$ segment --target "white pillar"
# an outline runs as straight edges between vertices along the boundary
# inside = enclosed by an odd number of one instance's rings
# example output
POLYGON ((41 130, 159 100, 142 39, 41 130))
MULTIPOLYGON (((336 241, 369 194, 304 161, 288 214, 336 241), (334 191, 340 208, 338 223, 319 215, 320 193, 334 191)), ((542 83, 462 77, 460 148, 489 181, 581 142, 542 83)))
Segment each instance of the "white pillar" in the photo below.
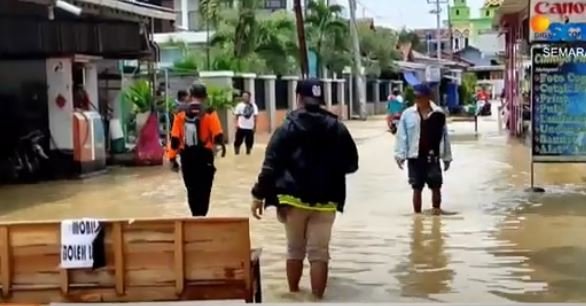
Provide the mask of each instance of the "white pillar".
POLYGON ((258 78, 265 80, 265 105, 269 120, 269 131, 272 132, 276 129, 279 123, 276 120, 276 96, 275 87, 276 75, 263 75, 258 78))
POLYGON ((288 110, 291 111, 296 109, 297 107, 297 96, 296 91, 297 83, 299 79, 299 77, 295 76, 285 76, 281 79, 287 80, 288 90, 287 94, 288 100, 288 110))
POLYGON ((332 80, 330 79, 322 79, 323 83, 324 91, 324 99, 327 110, 331 111, 332 107, 332 80))
MULTIPOLYGON (((200 71, 199 76, 201 81, 208 86, 215 86, 221 88, 228 88, 233 89, 233 81, 234 73, 231 71, 200 71)), ((224 132, 224 136, 227 141, 232 141, 231 137, 235 134, 236 128, 235 123, 233 119, 233 109, 225 109, 223 110, 218 110, 218 115, 222 123, 222 127, 224 132)))
POLYGON ((342 120, 348 119, 347 106, 345 94, 345 86, 347 85, 345 80, 343 79, 339 79, 337 80, 338 84, 337 88, 338 106, 340 119, 344 119, 342 120))
POLYGON ((47 93, 48 103, 49 129, 52 136, 51 149, 66 150, 73 150, 73 113, 74 109, 73 104, 73 95, 72 60, 69 58, 51 58, 46 60, 47 93))
POLYGON ((252 73, 240 73, 235 75, 243 79, 243 84, 244 90, 249 92, 252 101, 255 101, 255 80, 257 76, 256 74, 252 73))
POLYGON ((374 88, 373 89, 375 103, 374 104, 374 114, 379 114, 379 111, 380 113, 382 102, 381 104, 380 89, 380 80, 376 80, 373 84, 374 88))

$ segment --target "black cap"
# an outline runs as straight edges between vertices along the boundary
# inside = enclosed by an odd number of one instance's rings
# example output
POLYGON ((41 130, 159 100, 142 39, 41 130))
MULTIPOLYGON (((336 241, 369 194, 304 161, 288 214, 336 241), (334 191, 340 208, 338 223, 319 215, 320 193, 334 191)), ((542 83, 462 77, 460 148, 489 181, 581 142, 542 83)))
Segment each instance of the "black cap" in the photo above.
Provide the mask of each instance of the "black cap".
POLYGON ((320 81, 316 79, 307 79, 298 81, 296 89, 296 93, 303 97, 306 104, 323 104, 324 99, 323 94, 323 89, 322 85, 320 81))
POLYGON ((207 98, 207 89, 205 85, 201 83, 194 83, 190 89, 190 95, 194 98, 199 99, 203 99, 207 98))

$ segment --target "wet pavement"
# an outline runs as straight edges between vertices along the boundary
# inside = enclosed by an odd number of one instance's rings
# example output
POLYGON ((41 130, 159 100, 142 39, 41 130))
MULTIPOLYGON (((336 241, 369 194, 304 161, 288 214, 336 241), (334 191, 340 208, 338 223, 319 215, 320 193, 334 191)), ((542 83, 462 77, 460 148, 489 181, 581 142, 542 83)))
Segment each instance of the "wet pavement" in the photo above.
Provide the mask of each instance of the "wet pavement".
MULTIPOLYGON (((347 122, 359 146, 360 166, 358 173, 349 177, 347 211, 337 219, 333 235, 331 272, 326 301, 394 302, 427 301, 460 302, 500 302, 511 301, 534 302, 586 302, 586 201, 586 167, 573 165, 537 166, 536 182, 548 191, 544 194, 529 194, 524 191, 529 182, 529 148, 507 137, 497 129, 496 119, 481 119, 478 136, 474 134, 472 122, 454 122, 449 125, 453 140, 454 164, 446 174, 444 192, 444 208, 458 214, 436 217, 428 215, 416 216, 411 215, 411 191, 407 184, 406 173, 399 170, 393 160, 393 137, 384 131, 384 121, 375 119, 364 122, 347 122)), ((0 220, 30 220, 90 217, 132 218, 162 216, 183 216, 189 214, 180 176, 162 167, 139 169, 112 169, 110 174, 81 181, 54 182, 28 186, 0 187, 0 220)), ((218 171, 212 198, 211 216, 249 216, 249 190, 256 177, 263 155, 262 145, 250 156, 230 156, 217 162, 218 171)), ((254 246, 263 248, 262 267, 265 301, 311 301, 307 276, 302 281, 303 293, 293 295, 288 293, 284 273, 285 239, 281 224, 277 223, 273 210, 268 210, 263 221, 252 221, 252 237, 254 246)), ((427 191, 424 198, 429 204, 430 198, 427 191)))

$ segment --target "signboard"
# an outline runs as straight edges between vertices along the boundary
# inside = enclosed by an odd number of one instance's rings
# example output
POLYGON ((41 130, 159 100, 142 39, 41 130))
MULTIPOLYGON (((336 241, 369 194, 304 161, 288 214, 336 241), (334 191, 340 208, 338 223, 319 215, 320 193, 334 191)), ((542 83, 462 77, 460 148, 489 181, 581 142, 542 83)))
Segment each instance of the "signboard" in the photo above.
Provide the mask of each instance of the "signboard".
POLYGON ((530 0, 530 11, 529 42, 535 42, 586 41, 586 0, 530 0))
POLYGON ((77 220, 62 220, 61 225, 61 268, 67 269, 76 268, 97 268, 105 263, 103 243, 103 235, 100 223, 94 219, 81 219, 77 220), (102 239, 97 239, 99 235, 102 239))
POLYGON ((533 162, 586 162, 586 43, 575 46, 561 45, 533 46, 532 51, 531 100, 532 104, 532 148, 533 162))
POLYGON ((425 76, 426 82, 440 82, 441 80, 441 67, 427 66, 425 72, 425 76))

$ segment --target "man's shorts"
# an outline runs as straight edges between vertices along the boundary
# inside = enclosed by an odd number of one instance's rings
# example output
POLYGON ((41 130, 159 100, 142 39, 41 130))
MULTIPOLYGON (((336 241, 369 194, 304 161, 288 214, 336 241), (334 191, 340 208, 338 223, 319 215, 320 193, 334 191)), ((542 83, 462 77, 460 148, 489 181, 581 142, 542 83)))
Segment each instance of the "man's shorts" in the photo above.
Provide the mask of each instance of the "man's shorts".
POLYGON ((287 243, 287 258, 293 260, 303 260, 306 254, 310 262, 328 262, 330 258, 329 253, 329 246, 333 224, 336 216, 336 212, 323 212, 303 209, 290 206, 283 206, 278 209, 279 219, 285 224, 287 243))
POLYGON ((437 159, 431 161, 431 162, 426 159, 408 159, 408 170, 409 182, 414 190, 422 190, 426 184, 430 189, 436 189, 441 188, 443 183, 443 179, 441 167, 439 160, 437 159))

